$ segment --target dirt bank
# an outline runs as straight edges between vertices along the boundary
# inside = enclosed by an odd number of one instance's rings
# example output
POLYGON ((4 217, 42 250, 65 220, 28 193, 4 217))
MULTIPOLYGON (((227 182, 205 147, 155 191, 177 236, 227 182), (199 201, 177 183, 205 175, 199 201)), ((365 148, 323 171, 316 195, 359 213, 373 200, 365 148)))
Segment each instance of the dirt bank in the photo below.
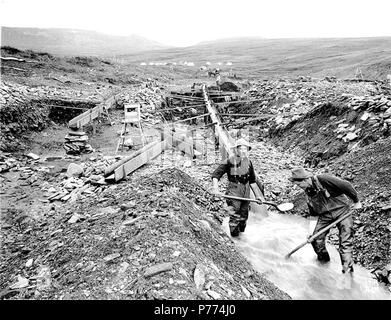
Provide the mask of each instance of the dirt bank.
POLYGON ((19 299, 152 299, 156 298, 175 299, 288 299, 289 297, 257 273, 237 251, 231 240, 220 228, 219 206, 202 187, 194 183, 188 175, 176 169, 170 169, 151 175, 146 170, 137 177, 117 185, 110 186, 99 196, 94 196, 69 206, 59 205, 47 212, 39 219, 26 218, 21 220, 10 209, 2 214, 3 221, 9 226, 2 233, 2 246, 1 286, 4 297, 19 299), (18 290, 4 290, 13 283, 16 275, 28 280, 28 286, 18 290))
MULTIPOLYGON (((304 159, 304 164, 316 173, 327 173, 334 174, 351 182, 357 190, 364 205, 363 209, 355 212, 355 228, 354 257, 355 261, 374 271, 383 270, 384 276, 377 274, 379 279, 389 285, 390 281, 388 277, 391 259, 390 239, 391 235, 390 220, 391 205, 390 201, 391 189, 391 160, 390 156, 391 144, 391 97, 388 91, 378 86, 365 84, 361 86, 339 83, 333 85, 338 86, 340 95, 332 95, 321 103, 312 103, 318 99, 322 101, 323 82, 316 88, 317 83, 311 83, 311 95, 306 99, 300 90, 294 91, 295 85, 291 84, 290 88, 284 90, 297 98, 283 103, 277 111, 281 114, 281 121, 271 121, 266 124, 266 130, 259 135, 265 137, 280 149, 290 152, 304 159), (284 112, 291 111, 292 107, 299 104, 307 107, 295 116, 284 116, 284 112)), ((295 198, 295 208, 294 213, 306 214, 306 206, 303 194, 297 190, 290 194, 295 198)), ((330 240, 337 245, 336 230, 330 232, 330 240)), ((275 110, 272 99, 262 110, 275 110)), ((301 88, 300 83, 295 84, 301 88)))

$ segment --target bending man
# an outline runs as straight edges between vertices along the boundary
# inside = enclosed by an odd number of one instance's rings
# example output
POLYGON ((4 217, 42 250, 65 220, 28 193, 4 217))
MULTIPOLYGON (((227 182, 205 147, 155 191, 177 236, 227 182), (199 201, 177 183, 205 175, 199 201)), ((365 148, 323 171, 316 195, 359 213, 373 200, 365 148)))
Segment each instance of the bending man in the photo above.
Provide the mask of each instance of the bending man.
MULTIPOLYGON (((357 209, 362 207, 356 191, 349 182, 331 175, 324 174, 315 176, 309 172, 302 168, 294 168, 292 171, 292 176, 288 179, 305 191, 310 216, 319 216, 315 229, 313 233, 314 234, 351 210, 347 196, 355 203, 352 208, 357 209)), ((353 246, 353 218, 351 214, 350 216, 338 223, 337 227, 339 231, 339 250, 342 266, 342 273, 353 272, 353 260, 352 256, 353 246)), ((327 231, 320 235, 311 243, 319 261, 324 262, 330 261, 330 257, 326 248, 325 242, 327 231)))

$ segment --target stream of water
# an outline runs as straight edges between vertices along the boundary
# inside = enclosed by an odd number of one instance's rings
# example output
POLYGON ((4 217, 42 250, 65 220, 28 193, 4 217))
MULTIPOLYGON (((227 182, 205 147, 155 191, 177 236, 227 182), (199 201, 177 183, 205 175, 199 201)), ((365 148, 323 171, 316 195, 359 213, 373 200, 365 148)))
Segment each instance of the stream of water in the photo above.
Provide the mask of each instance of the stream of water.
MULTIPOLYGON (((294 299, 317 300, 360 300, 364 299, 391 300, 391 294, 385 286, 379 283, 367 269, 354 264, 354 276, 342 274, 339 253, 333 245, 326 245, 332 260, 326 264, 321 264, 317 261, 315 252, 310 244, 308 244, 292 255, 289 259, 285 258, 286 254, 305 241, 310 231, 310 220, 297 216, 286 214, 281 214, 270 212, 250 212, 246 230, 233 240, 239 250, 252 264, 254 268, 281 289, 287 293, 294 299)), ((229 234, 228 223, 228 217, 223 222, 223 229, 229 234)))

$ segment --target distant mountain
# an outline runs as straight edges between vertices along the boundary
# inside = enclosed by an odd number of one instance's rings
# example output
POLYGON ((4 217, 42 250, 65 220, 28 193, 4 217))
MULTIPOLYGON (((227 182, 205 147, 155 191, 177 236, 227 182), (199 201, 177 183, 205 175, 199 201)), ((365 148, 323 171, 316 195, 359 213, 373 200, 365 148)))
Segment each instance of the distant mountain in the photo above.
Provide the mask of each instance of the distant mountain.
POLYGON ((266 38, 261 37, 257 37, 255 36, 253 37, 238 37, 222 38, 213 40, 203 41, 196 44, 194 46, 215 45, 238 44, 243 45, 245 44, 258 43, 266 38))
POLYGON ((116 36, 100 33, 93 31, 70 29, 51 28, 49 29, 1 27, 1 46, 9 46, 24 50, 31 50, 61 55, 74 55, 105 56, 124 54, 129 54, 138 52, 169 48, 170 47, 159 43, 136 35, 128 36, 116 36))

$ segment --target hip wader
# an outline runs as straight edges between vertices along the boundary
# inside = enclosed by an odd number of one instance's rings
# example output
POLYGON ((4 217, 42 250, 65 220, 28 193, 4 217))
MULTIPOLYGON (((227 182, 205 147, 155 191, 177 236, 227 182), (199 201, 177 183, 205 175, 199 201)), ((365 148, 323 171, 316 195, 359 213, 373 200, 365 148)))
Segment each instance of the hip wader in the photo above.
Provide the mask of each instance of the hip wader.
MULTIPOLYGON (((235 237, 239 235, 240 232, 244 232, 245 230, 249 212, 249 201, 243 201, 231 199, 225 199, 228 206, 229 216, 229 225, 231 236, 235 237)), ((244 184, 240 183, 229 182, 226 194, 229 195, 246 198, 249 198, 250 194, 250 190, 249 183, 244 184)))
MULTIPOLYGON (((319 218, 313 234, 314 234, 336 220, 342 215, 350 211, 350 207, 347 198, 343 195, 332 197, 324 189, 317 192, 317 194, 311 197, 308 197, 309 203, 317 214, 319 214, 319 218)), ((353 272, 353 259, 352 255, 353 245, 353 217, 351 215, 336 225, 339 231, 339 251, 342 267, 342 272, 353 272)), ((311 243, 314 250, 318 257, 318 261, 325 262, 330 261, 330 257, 325 245, 325 242, 328 232, 325 232, 318 237, 311 243)))

